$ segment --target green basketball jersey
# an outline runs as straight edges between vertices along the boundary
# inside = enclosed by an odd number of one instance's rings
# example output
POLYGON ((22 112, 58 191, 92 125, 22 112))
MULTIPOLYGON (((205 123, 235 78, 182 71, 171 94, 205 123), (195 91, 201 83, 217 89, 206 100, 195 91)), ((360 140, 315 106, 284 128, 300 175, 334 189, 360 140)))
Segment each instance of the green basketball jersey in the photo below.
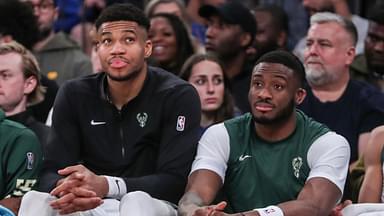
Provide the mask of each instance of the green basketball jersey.
POLYGON ((20 124, 12 121, 6 120, 3 111, 0 109, 0 156, 1 160, 0 173, 0 200, 8 197, 21 196, 25 193, 31 190, 31 189, 35 184, 37 180, 37 176, 42 162, 42 154, 40 144, 37 137, 31 130, 20 124))
POLYGON ((226 121, 224 124, 228 132, 230 141, 230 152, 224 186, 224 190, 228 199, 230 206, 234 212, 239 212, 272 205, 291 200, 295 200, 303 187, 309 174, 310 169, 307 163, 307 153, 310 147, 315 140, 329 131, 327 127, 313 120, 300 111, 296 112, 297 125, 295 130, 290 136, 283 140, 276 142, 269 142, 262 139, 256 135, 254 123, 251 114, 246 114, 237 118, 226 121))

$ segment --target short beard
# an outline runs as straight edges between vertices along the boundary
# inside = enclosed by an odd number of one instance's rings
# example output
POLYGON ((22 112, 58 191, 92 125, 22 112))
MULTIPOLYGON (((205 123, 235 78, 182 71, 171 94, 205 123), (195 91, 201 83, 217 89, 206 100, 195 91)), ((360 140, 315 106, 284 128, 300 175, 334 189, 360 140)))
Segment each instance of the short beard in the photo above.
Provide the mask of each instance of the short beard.
POLYGON ((275 118, 257 117, 253 116, 253 119, 255 123, 266 125, 276 125, 287 121, 295 110, 295 103, 294 99, 292 99, 287 106, 282 109, 277 115, 275 118))
POLYGON ((305 67, 306 75, 306 79, 311 86, 321 86, 329 84, 333 80, 334 80, 333 76, 328 74, 324 69, 321 69, 319 70, 307 67, 305 67))
POLYGON ((140 74, 140 70, 136 70, 131 73, 126 75, 127 76, 112 76, 111 74, 107 73, 106 73, 107 75, 111 80, 119 82, 131 80, 136 78, 140 74))

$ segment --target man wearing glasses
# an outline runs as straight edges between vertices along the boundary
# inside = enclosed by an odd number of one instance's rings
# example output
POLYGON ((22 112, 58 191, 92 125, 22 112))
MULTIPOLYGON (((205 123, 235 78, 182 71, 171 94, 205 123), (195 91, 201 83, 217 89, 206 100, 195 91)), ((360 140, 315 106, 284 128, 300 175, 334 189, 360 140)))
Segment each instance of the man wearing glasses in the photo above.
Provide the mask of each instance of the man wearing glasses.
POLYGON ((36 17, 38 22, 40 36, 38 41, 33 48, 41 67, 41 73, 46 74, 49 79, 54 80, 60 85, 66 80, 92 73, 92 66, 89 58, 82 51, 79 46, 64 33, 63 32, 55 33, 53 27, 55 22, 58 17, 59 13, 58 14, 57 0, 26 0, 33 8, 36 17))

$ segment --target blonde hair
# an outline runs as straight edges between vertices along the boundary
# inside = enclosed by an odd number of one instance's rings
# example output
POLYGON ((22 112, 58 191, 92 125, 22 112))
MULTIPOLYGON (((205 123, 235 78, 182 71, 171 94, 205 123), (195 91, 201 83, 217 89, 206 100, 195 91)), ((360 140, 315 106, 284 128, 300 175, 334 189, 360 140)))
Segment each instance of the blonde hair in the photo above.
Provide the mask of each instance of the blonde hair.
POLYGON ((30 77, 33 76, 37 80, 37 84, 35 89, 27 96, 27 106, 31 106, 32 105, 37 104, 44 100, 44 95, 46 91, 46 90, 40 83, 40 69, 37 61, 33 54, 30 51, 20 44, 14 41, 12 41, 12 42, 0 44, 0 55, 3 55, 11 53, 15 53, 20 55, 22 59, 22 69, 24 76, 25 79, 30 77))

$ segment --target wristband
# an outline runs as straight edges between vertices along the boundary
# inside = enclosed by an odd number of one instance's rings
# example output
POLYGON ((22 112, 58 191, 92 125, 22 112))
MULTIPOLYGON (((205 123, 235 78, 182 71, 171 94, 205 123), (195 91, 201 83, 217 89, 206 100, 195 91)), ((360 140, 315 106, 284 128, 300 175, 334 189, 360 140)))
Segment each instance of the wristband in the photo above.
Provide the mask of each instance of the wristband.
POLYGON ((125 183, 123 179, 118 177, 107 176, 103 176, 107 179, 109 188, 108 190, 107 197, 121 199, 127 192, 127 188, 125 183))
POLYGON ((272 206, 272 205, 265 208, 261 208, 255 209, 253 210, 256 211, 261 215, 259 216, 284 216, 284 214, 282 210, 277 206, 272 206))

